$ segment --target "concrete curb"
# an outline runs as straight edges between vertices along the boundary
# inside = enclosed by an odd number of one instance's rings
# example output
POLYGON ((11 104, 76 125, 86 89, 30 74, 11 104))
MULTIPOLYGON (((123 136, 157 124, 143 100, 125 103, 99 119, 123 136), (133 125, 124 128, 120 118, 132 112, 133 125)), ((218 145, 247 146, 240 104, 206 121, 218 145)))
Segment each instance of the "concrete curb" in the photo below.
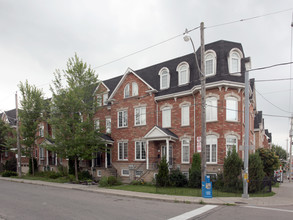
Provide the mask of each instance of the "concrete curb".
MULTIPOLYGON (((155 194, 139 192, 135 192, 119 190, 112 189, 100 188, 96 186, 92 186, 75 184, 57 183, 40 181, 38 180, 31 180, 8 178, 4 177, 0 177, 0 180, 37 185, 54 187, 66 189, 77 190, 96 193, 100 193, 110 195, 120 196, 132 198, 146 199, 151 200, 155 200, 169 202, 173 202, 193 204, 201 204, 224 205, 267 205, 271 204, 272 198, 276 197, 258 197, 250 198, 246 199, 238 197, 216 197, 209 199, 199 197, 177 196, 173 195, 155 194)), ((288 205, 288 201, 285 203, 288 205)))

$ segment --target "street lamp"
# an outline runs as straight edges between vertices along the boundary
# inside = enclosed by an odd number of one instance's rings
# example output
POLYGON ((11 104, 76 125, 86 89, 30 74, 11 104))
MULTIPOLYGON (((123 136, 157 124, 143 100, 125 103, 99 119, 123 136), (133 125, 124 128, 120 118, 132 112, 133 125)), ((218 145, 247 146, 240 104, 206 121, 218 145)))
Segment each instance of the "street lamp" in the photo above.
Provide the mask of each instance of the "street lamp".
POLYGON ((198 61, 197 57, 196 52, 192 38, 188 35, 188 31, 186 28, 183 39, 187 42, 188 41, 190 41, 192 45, 195 57, 196 65, 199 71, 199 75, 201 83, 201 145, 202 151, 201 153, 202 157, 201 172, 201 180, 205 182, 206 170, 206 102, 205 95, 206 97, 205 80, 205 58, 204 33, 204 24, 205 23, 201 22, 200 27, 201 47, 201 67, 199 67, 198 61))

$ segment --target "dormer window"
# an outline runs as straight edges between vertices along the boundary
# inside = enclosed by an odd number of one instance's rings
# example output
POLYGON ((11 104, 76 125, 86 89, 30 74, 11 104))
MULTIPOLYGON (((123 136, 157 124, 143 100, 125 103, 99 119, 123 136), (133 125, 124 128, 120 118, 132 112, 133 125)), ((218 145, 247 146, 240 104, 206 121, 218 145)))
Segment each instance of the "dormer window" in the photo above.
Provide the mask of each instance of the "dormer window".
POLYGON ((189 83, 190 77, 190 73, 189 66, 187 62, 183 62, 181 63, 177 66, 176 72, 177 70, 178 74, 178 85, 184 85, 188 83, 189 83))
POLYGON ((124 89, 124 98, 128 98, 130 95, 130 88, 129 84, 127 84, 124 89))
POLYGON ((234 74, 240 75, 241 69, 241 58, 243 58, 243 54, 242 53, 239 49, 235 48, 230 51, 228 60, 229 66, 229 70, 230 74, 234 74))
POLYGON ((161 89, 166 89, 170 87, 170 76, 168 68, 165 67, 161 69, 159 73, 160 77, 160 89, 163 90, 161 89))
POLYGON ((132 82, 132 96, 137 96, 138 94, 138 86, 136 82, 132 82))
POLYGON ((207 52, 206 50, 205 59, 205 76, 207 77, 212 76, 216 74, 216 53, 212 50, 208 50, 207 52))
POLYGON ((106 94, 103 94, 103 105, 107 105, 108 97, 108 93, 104 93, 106 94))

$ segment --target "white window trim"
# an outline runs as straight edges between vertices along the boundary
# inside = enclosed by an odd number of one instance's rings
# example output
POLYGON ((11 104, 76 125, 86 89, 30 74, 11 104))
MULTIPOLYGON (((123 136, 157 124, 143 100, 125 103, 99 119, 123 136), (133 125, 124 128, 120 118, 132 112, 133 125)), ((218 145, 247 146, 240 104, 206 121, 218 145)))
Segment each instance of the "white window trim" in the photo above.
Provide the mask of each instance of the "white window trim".
POLYGON ((103 105, 105 106, 109 103, 107 102, 108 100, 108 93, 104 93, 103 96, 103 105))
POLYGON ((117 128, 124 128, 128 127, 128 111, 126 110, 121 110, 117 112, 117 128), (122 124, 123 125, 119 126, 119 113, 122 112, 122 117, 121 115, 122 119, 122 124), (126 113, 127 120, 125 120, 125 115, 126 113), (124 125, 124 122, 126 122, 126 125, 124 125))
POLYGON ((241 74, 241 60, 243 57, 243 53, 237 48, 233 48, 229 53, 228 59, 228 63, 229 73, 232 75, 236 76, 240 76, 241 74), (238 53, 239 57, 238 63, 239 67, 239 70, 235 72, 232 72, 232 54, 234 53, 238 53))
POLYGON ((238 108, 239 102, 237 98, 232 96, 227 97, 225 98, 226 100, 226 121, 229 122, 238 122, 239 120, 238 112, 239 114, 238 108), (228 119, 228 114, 227 114, 229 110, 231 111, 235 111, 236 113, 236 118, 235 120, 231 119, 228 119), (228 108, 227 104, 228 100, 236 101, 235 102, 235 109, 232 109, 228 108))
MULTIPOLYGON (((185 139, 187 138, 181 140, 181 163, 184 164, 189 164, 190 162, 190 139, 185 139), (188 143, 188 161, 184 161, 184 153, 183 149, 184 149, 183 141, 188 141, 189 145, 188 143)), ((187 146, 186 144, 185 146, 187 146)))
POLYGON ((181 107, 181 126, 189 126, 190 124, 190 106, 189 104, 185 104, 179 107, 181 107), (188 112, 186 118, 187 116, 187 122, 188 123, 184 124, 184 115, 185 117, 183 109, 185 108, 188 108, 188 112))
POLYGON ((100 95, 98 95, 96 96, 97 100, 97 104, 98 106, 102 106, 102 96, 100 95))
POLYGON ((130 87, 129 82, 124 88, 124 98, 129 98, 130 96, 130 87), (126 96, 126 92, 128 92, 128 96, 126 96))
POLYGON ((102 175, 102 171, 101 170, 97 170, 97 177, 101 177, 102 175))
POLYGON ((44 125, 40 125, 39 130, 39 135, 40 137, 44 137, 44 125))
MULTIPOLYGON (((208 164, 217 164, 218 162, 218 137, 215 135, 207 135, 206 142, 207 142, 206 145, 208 145, 208 141, 211 139, 216 140, 216 161, 214 162, 209 161, 211 162, 205 162, 208 164)), ((209 143, 210 147, 210 160, 212 160, 212 145, 214 144, 213 141, 210 145, 209 143)))
POLYGON ((226 157, 228 154, 227 144, 228 146, 227 141, 228 138, 233 138, 234 139, 235 137, 236 141, 236 147, 235 145, 236 149, 235 147, 237 153, 238 151, 238 137, 235 135, 227 135, 225 139, 226 141, 226 157))
POLYGON ((170 73, 168 68, 164 67, 159 71, 159 74, 157 75, 160 75, 160 90, 168 89, 170 86, 170 73), (167 86, 165 87, 161 86, 163 85, 162 82, 162 74, 165 70, 167 73, 167 86))
POLYGON ((95 130, 99 130, 100 128, 100 119, 95 119, 94 124, 94 126, 95 130))
POLYGON ((186 84, 190 83, 190 68, 188 63, 184 61, 180 63, 179 63, 176 69, 176 70, 178 73, 178 86, 186 85, 186 84), (181 77, 181 68, 184 66, 186 66, 186 82, 182 82, 180 81, 181 77))
POLYGON ((146 159, 147 158, 143 159, 142 158, 142 148, 143 144, 142 146, 143 142, 145 146, 145 158, 146 156, 146 142, 144 141, 135 141, 135 161, 145 161, 146 159), (137 143, 140 143, 140 157, 141 158, 137 159, 136 155, 137 157, 137 143))
POLYGON ((129 169, 121 169, 121 176, 129 176, 130 174, 130 173, 129 169), (127 171, 128 173, 129 174, 124 174, 123 171, 127 171))
MULTIPOLYGON (((216 75, 216 67, 217 67, 217 56, 216 54, 215 51, 212 50, 208 50, 205 52, 205 62, 207 62, 208 61, 207 56, 211 55, 212 56, 212 59, 209 59, 209 60, 213 60, 213 66, 212 69, 213 71, 212 74, 206 75, 206 77, 210 77, 210 76, 213 76, 216 75)), ((206 63, 205 63, 205 66, 206 66, 206 63)), ((206 73, 206 70, 205 70, 205 73, 206 73)))
POLYGON ((143 173, 143 171, 141 170, 136 170, 135 173, 136 178, 137 177, 141 177, 143 173), (137 175, 137 172, 141 172, 141 175, 137 175))
POLYGON ((171 107, 167 106, 163 108, 162 109, 162 127, 165 128, 170 128, 172 125, 172 112, 171 107), (164 120, 164 112, 168 111, 169 109, 170 113, 170 119, 167 125, 166 124, 166 120, 164 120))
POLYGON ((106 126, 105 125, 106 129, 106 133, 110 134, 111 132, 111 118, 106 118, 106 126), (110 126, 107 126, 109 124, 107 122, 110 121, 110 126), (108 132, 108 127, 110 130, 110 132, 108 132))
POLYGON ((146 107, 138 107, 134 108, 134 126, 142 126, 146 125, 146 107), (139 110, 139 124, 137 124, 136 117, 136 110, 139 110), (144 109, 145 113, 144 112, 145 116, 144 116, 145 118, 144 123, 142 123, 142 109, 144 109))
POLYGON ((206 98, 206 103, 207 107, 206 105, 206 115, 207 113, 207 108, 211 108, 211 112, 213 110, 216 110, 216 113, 215 118, 210 119, 206 118, 206 122, 216 122, 218 119, 218 98, 214 96, 210 96, 206 98), (207 101, 210 99, 215 100, 216 104, 215 102, 216 106, 211 106, 207 105, 207 103, 207 101))
POLYGON ((126 141, 119 141, 118 144, 118 161, 128 161, 128 154, 129 156, 128 149, 128 142, 126 141), (122 158, 121 160, 119 157, 120 148, 119 144, 122 144, 123 149, 122 153, 122 157, 124 157, 125 143, 127 144, 127 159, 122 158))
POLYGON ((132 96, 138 96, 139 88, 138 89, 138 84, 136 82, 132 82, 132 96), (135 92, 134 88, 136 85, 137 90, 137 94, 134 94, 134 90, 135 92))

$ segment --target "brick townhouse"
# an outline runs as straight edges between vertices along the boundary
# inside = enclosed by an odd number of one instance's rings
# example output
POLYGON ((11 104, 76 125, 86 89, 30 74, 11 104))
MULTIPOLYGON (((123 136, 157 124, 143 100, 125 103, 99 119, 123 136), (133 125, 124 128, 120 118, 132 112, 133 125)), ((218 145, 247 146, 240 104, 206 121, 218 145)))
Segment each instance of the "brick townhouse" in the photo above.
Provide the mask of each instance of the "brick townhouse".
MULTIPOLYGON (((92 92, 100 107, 95 114, 95 126, 103 133, 102 137, 105 141, 106 148, 105 152, 96 152, 92 161, 81 161, 80 167, 90 170, 95 178, 99 178, 105 175, 117 175, 124 181, 129 181, 140 178, 150 182, 158 171, 158 164, 162 157, 166 157, 171 169, 180 169, 187 177, 192 161, 192 155, 198 151, 198 143, 201 136, 201 89, 199 77, 199 70, 193 53, 138 70, 127 69, 123 75, 103 81, 92 92)), ((242 148, 244 141, 244 64, 241 58, 245 58, 242 44, 222 40, 205 45, 206 101, 206 150, 207 174, 214 175, 223 171, 224 159, 228 151, 235 147, 240 157, 245 157, 242 148)), ((41 122, 38 136, 42 136, 38 141, 35 156, 38 157, 39 170, 57 170, 57 165, 62 164, 67 167, 67 160, 58 158, 56 154, 45 149, 42 144, 55 144, 45 138, 46 134, 53 136, 51 126, 41 122)), ((255 145, 255 120, 254 115, 258 113, 256 109, 255 84, 253 78, 250 82, 250 145, 255 145)), ((197 52, 198 62, 200 64, 200 52, 197 52)))

